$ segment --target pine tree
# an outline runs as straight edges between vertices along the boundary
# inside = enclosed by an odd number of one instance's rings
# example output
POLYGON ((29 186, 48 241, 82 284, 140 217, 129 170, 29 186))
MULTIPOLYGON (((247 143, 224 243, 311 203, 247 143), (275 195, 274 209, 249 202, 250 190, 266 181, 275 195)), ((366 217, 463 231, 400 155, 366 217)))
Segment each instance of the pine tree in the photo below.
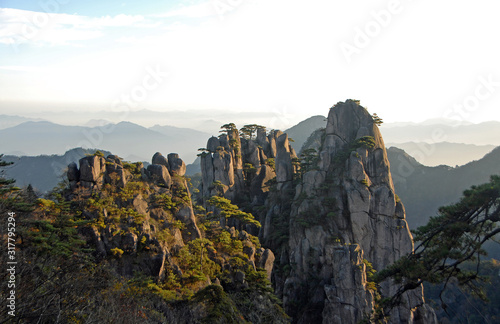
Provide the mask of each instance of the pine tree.
POLYGON ((481 259, 486 253, 482 248, 483 244, 495 238, 500 232, 498 225, 500 221, 500 176, 496 175, 491 177, 490 183, 472 187, 464 192, 463 196, 458 203, 440 208, 439 215, 430 219, 428 223, 414 231, 414 240, 418 243, 413 252, 399 260, 379 273, 376 278, 378 282, 391 278, 401 286, 398 292, 387 302, 386 307, 389 309, 398 304, 403 293, 410 290, 417 288, 424 282, 443 285, 440 295, 443 307, 446 307, 441 295, 449 283, 456 282, 462 287, 469 289, 472 293, 480 297, 484 296, 480 286, 479 268, 481 259), (466 271, 463 267, 464 263, 474 261, 478 266, 473 270, 466 271))
MULTIPOLYGON (((13 179, 6 179, 3 175, 3 169, 0 174, 0 213, 3 215, 8 212, 20 212, 32 210, 30 204, 26 203, 20 194, 22 190, 18 187, 14 186, 15 180, 13 179)), ((0 169, 13 164, 12 162, 7 162, 2 160, 3 154, 0 154, 0 169)))
POLYGON ((383 123, 382 117, 381 119, 375 112, 372 116, 374 122, 377 126, 381 126, 383 123))

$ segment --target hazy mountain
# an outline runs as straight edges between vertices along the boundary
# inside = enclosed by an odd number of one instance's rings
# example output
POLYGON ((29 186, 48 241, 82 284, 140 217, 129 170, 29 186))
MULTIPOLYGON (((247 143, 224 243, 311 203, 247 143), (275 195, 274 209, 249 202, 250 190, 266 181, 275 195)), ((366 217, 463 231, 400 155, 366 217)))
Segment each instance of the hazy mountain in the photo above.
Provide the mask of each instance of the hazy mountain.
MULTIPOLYGON (((37 190, 42 193, 52 189, 63 179, 63 175, 68 165, 72 162, 78 163, 79 159, 89 154, 93 154, 96 150, 92 150, 79 148, 76 148, 68 151, 63 155, 20 156, 5 155, 2 159, 7 162, 15 162, 11 165, 3 168, 4 172, 3 177, 16 179, 16 186, 23 187, 31 184, 37 190)), ((102 151, 106 155, 112 154, 110 152, 102 151)))
POLYGON ((298 154, 302 147, 302 146, 313 131, 322 128, 326 127, 326 117, 320 115, 316 116, 313 116, 284 131, 295 141, 290 143, 295 150, 298 154))
POLYGON ((444 118, 434 118, 432 119, 428 119, 424 121, 416 123, 417 122, 401 122, 385 123, 383 124, 385 128, 399 127, 414 126, 419 126, 427 125, 425 126, 436 125, 446 125, 456 127, 454 126, 465 125, 472 125, 473 123, 466 121, 462 120, 462 121, 444 118))
POLYGON ((171 126, 164 126, 156 125, 149 128, 149 129, 170 137, 175 140, 199 140, 201 144, 197 148, 205 146, 203 142, 206 138, 212 135, 208 133, 188 128, 182 128, 171 126))
POLYGON ((90 128, 75 126, 66 126, 50 123, 52 122, 41 121, 43 122, 28 122, 6 129, 0 131, 0 151, 5 154, 15 155, 19 156, 26 155, 57 154, 61 154, 74 147, 79 147, 85 145, 84 140, 88 141, 85 137, 86 132, 90 131, 90 128))
POLYGON ((23 123, 31 121, 42 121, 42 119, 38 118, 29 118, 18 116, 4 115, 0 115, 0 129, 4 129, 16 126, 23 123))
POLYGON ((102 119, 90 119, 86 124, 82 126, 93 127, 100 127, 113 123, 108 120, 102 119))
POLYGON ((207 134, 199 131, 168 126, 156 126, 150 129, 128 122, 124 122, 97 127, 67 126, 46 122, 28 122, 0 131, 0 153, 21 156, 33 156, 45 154, 61 154, 75 147, 94 148, 98 147, 113 152, 126 160, 135 161, 149 161, 154 153, 158 151, 168 153, 176 152, 188 163, 196 159, 197 149, 205 145, 207 134))
POLYGON ((494 121, 477 124, 470 124, 455 126, 440 124, 427 125, 423 124, 407 125, 399 127, 393 124, 390 128, 385 125, 381 125, 380 129, 386 143, 426 142, 428 143, 447 142, 481 145, 500 145, 500 122, 494 121))
POLYGON ((422 165, 404 151, 398 148, 390 147, 388 152, 393 180, 397 193, 405 204, 408 222, 412 229, 425 224, 431 216, 436 215, 438 207, 456 202, 461 196, 464 190, 468 189, 470 186, 488 182, 491 175, 500 173, 500 147, 496 148, 481 159, 456 168, 445 166, 430 167, 422 165))
POLYGON ((486 154, 492 151, 497 146, 493 145, 479 145, 443 142, 431 144, 420 142, 410 142, 406 143, 386 143, 386 147, 396 147, 402 149, 417 160, 421 164, 429 166, 436 166, 440 165, 457 166, 463 165, 472 161, 481 159, 486 154))
MULTIPOLYGON (((186 128, 190 128, 216 135, 220 129, 220 126, 227 123, 234 123, 240 127, 246 124, 253 123, 267 126, 270 121, 277 119, 277 113, 271 110, 267 111, 253 110, 239 112, 230 110, 216 109, 185 110, 177 109, 165 111, 157 111, 145 109, 133 111, 121 111, 115 112, 107 110, 95 111, 88 111, 84 109, 71 111, 67 109, 63 111, 55 111, 51 112, 43 111, 39 113, 31 113, 31 117, 39 117, 58 124, 66 124, 82 126, 89 126, 85 124, 93 120, 105 120, 114 123, 118 123, 124 121, 132 121, 133 123, 148 127, 158 124, 163 125, 172 125, 176 127, 186 128)), ((295 117, 294 121, 300 121, 300 117, 295 117)))

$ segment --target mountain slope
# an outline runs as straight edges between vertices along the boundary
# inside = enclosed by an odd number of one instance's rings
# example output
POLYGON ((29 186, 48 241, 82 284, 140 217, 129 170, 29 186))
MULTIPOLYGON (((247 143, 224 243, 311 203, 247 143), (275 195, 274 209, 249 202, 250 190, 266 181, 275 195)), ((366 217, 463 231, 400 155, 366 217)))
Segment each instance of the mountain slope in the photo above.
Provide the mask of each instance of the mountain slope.
POLYGON ((317 129, 326 127, 326 117, 319 115, 317 116, 313 116, 284 131, 295 141, 291 143, 292 147, 299 153, 303 145, 312 132, 317 129))
POLYGON ((400 149, 392 147, 388 149, 388 155, 391 165, 391 170, 396 191, 404 203, 407 212, 408 222, 411 228, 415 228, 424 224, 428 221, 429 217, 436 214, 438 207, 456 202, 461 196, 463 191, 467 189, 471 186, 487 182, 492 174, 500 174, 500 147, 498 147, 481 159, 457 168, 453 168, 445 166, 430 167, 420 164, 413 158, 400 149))
POLYGON ((457 126, 443 125, 407 125, 403 127, 392 126, 386 127, 384 124, 381 128, 382 134, 387 143, 424 142, 449 142, 482 145, 500 145, 500 122, 492 121, 478 124, 462 125, 457 126))
POLYGON ((472 161, 481 159, 488 153, 492 151, 497 146, 493 145, 478 145, 458 143, 441 142, 432 144, 420 142, 408 142, 406 143, 386 143, 386 147, 395 147, 403 150, 416 159, 420 163, 427 166, 436 166, 440 165, 457 166, 464 165, 472 161))
POLYGON ((0 130, 16 126, 23 123, 31 121, 42 121, 42 119, 38 118, 28 118, 20 116, 5 115, 1 114, 3 115, 0 115, 0 130))

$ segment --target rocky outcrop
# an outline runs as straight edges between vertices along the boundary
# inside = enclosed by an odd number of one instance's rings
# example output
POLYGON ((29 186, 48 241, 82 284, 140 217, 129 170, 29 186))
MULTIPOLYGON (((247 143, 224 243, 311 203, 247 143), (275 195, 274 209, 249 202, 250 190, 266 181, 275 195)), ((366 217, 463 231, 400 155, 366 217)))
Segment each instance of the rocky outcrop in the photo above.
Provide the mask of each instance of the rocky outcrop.
MULTIPOLYGON (((363 270, 364 264, 371 264, 376 271, 381 270, 412 250, 413 242, 405 219, 404 208, 394 192, 387 155, 382 137, 370 114, 356 102, 348 100, 344 103, 339 103, 330 110, 324 141, 321 146, 320 158, 317 169, 304 173, 302 183, 297 186, 290 218, 289 263, 293 269, 284 284, 284 302, 286 310, 293 314, 298 323, 322 322, 327 323, 356 323, 368 315, 373 307, 373 294, 363 270), (297 302, 305 306, 298 310, 296 306, 297 302), (308 308, 319 309, 313 313, 308 308)), ((415 323, 419 312, 424 312, 427 318, 434 318, 427 308, 422 308, 424 301, 421 289, 407 293, 405 304, 393 311, 389 321, 393 323, 415 323)), ((390 296, 399 288, 390 282, 383 282, 381 289, 382 296, 390 296)))
MULTIPOLYGON (((104 184, 110 184, 109 188, 119 191, 127 186, 127 182, 135 176, 135 181, 143 180, 150 183, 147 195, 163 195, 184 197, 176 202, 175 212, 157 206, 150 200, 146 200, 143 195, 128 196, 127 201, 119 200, 114 202, 127 212, 121 215, 120 228, 115 225, 103 225, 99 228, 93 226, 87 230, 86 234, 96 247, 96 253, 99 258, 115 256, 114 262, 117 270, 121 275, 132 276, 136 270, 156 278, 162 278, 169 264, 170 253, 169 249, 179 249, 187 242, 201 237, 200 230, 197 226, 187 181, 183 176, 185 172, 185 164, 177 154, 169 154, 167 159, 160 153, 156 153, 152 159, 153 163, 146 168, 140 163, 135 163, 135 175, 126 169, 120 158, 114 155, 109 155, 105 158, 100 156, 88 156, 80 160, 80 170, 74 162, 68 166, 67 176, 70 183, 71 190, 75 192, 79 187, 86 190, 88 196, 98 196, 104 184), (170 237, 168 245, 154 237, 161 232, 170 237), (170 225, 177 221, 182 223, 182 230, 177 227, 170 225), (148 253, 138 254, 146 245, 148 253), (134 216, 125 217, 131 210, 135 212, 134 216), (131 226, 135 231, 128 231, 131 226)), ((86 217, 92 219, 102 218, 102 224, 108 224, 107 218, 116 217, 117 211, 113 211, 114 215, 110 215, 108 210, 90 210, 83 211, 86 217)))
POLYGON ((107 183, 116 185, 121 188, 124 188, 127 182, 130 177, 130 172, 124 169, 123 165, 119 157, 115 155, 109 155, 106 159, 105 166, 106 164, 106 170, 104 178, 106 184, 107 183))
POLYGON ((109 155, 105 158, 97 155, 88 156, 79 160, 80 169, 79 170, 75 162, 68 165, 67 175, 70 185, 74 189, 79 184, 85 188, 98 188, 105 184, 112 184, 122 188, 125 186, 130 176, 130 172, 124 169, 121 161, 116 155, 109 155))
POLYGON ((260 261, 259 259, 258 267, 265 269, 269 280, 271 280, 271 277, 274 263, 275 259, 275 255, 273 253, 270 249, 262 249, 261 254, 260 261))
POLYGON ((79 169, 80 175, 80 180, 83 185, 87 186, 98 185, 102 185, 103 183, 105 168, 105 159, 102 157, 94 155, 95 156, 90 156, 80 159, 79 163, 81 168, 79 169))
POLYGON ((221 192, 227 198, 238 201, 241 197, 249 195, 253 205, 263 205, 270 185, 269 180, 276 178, 280 187, 292 181, 296 169, 292 162, 298 157, 290 145, 287 134, 280 131, 272 131, 267 134, 265 128, 257 128, 255 138, 240 137, 237 130, 229 131, 219 137, 211 137, 207 143, 207 152, 201 155, 202 187, 203 197, 208 198, 221 192))
POLYGON ((186 172, 186 166, 184 162, 179 156, 177 153, 170 153, 168 156, 168 163, 169 169, 172 175, 184 176, 186 172))
POLYGON ((162 186, 169 189, 172 183, 172 180, 168 170, 166 166, 158 164, 152 164, 147 167, 147 168, 145 172, 147 179, 148 179, 158 185, 162 186))
POLYGON ((166 158, 159 152, 157 152, 153 155, 152 160, 152 164, 155 165, 162 165, 166 167, 167 169, 169 166, 169 164, 167 158, 166 158))
MULTIPOLYGON (((380 293, 382 298, 393 295, 398 287, 389 281, 383 282, 379 292, 368 273, 381 270, 412 250, 413 242, 405 218, 404 206, 395 193, 384 143, 377 125, 370 114, 354 100, 348 100, 331 107, 326 128, 316 132, 303 149, 309 152, 300 161, 289 143, 288 135, 280 131, 267 132, 258 128, 255 138, 239 138, 236 129, 218 137, 212 137, 207 144, 207 150, 201 157, 203 196, 223 195, 236 203, 243 197, 251 199, 242 201, 246 206, 245 210, 257 215, 262 227, 259 234, 262 244, 269 250, 259 252, 262 256, 257 266, 266 268, 273 282, 276 294, 283 298, 284 307, 295 323, 356 323, 370 320, 376 304, 376 294, 380 293), (274 251, 271 258, 266 256, 274 251)), ((389 323, 436 323, 435 315, 424 301, 422 288, 406 293, 401 306, 392 310, 389 323)))

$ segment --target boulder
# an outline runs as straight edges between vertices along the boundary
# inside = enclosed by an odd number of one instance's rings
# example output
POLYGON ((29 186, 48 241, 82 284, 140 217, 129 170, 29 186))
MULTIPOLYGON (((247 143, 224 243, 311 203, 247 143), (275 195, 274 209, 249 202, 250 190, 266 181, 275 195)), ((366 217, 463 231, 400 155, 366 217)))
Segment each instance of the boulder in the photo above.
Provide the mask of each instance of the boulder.
POLYGON ((131 175, 129 171, 124 169, 121 161, 118 156, 114 155, 109 155, 106 159, 106 164, 105 183, 114 184, 121 188, 125 187, 126 184, 131 175))
POLYGON ((169 164, 167 158, 166 158, 159 152, 157 152, 153 155, 152 160, 152 164, 155 165, 162 165, 168 168, 169 166, 169 164))
POLYGON ((105 168, 105 162, 106 162, 104 158, 99 156, 88 156, 79 160, 80 168, 80 181, 88 182, 96 184, 101 184, 103 180, 104 176, 105 168))
POLYGON ((207 148, 211 153, 215 153, 217 149, 220 145, 220 142, 218 138, 213 136, 208 140, 207 144, 207 148))
POLYGON ((147 167, 147 171, 149 179, 161 186, 163 186, 169 189, 172 183, 172 180, 166 166, 157 164, 152 164, 147 167))
POLYGON ((168 159, 168 162, 169 168, 171 175, 173 175, 184 176, 186 172, 186 166, 184 162, 179 156, 177 153, 171 153, 167 155, 168 159))

